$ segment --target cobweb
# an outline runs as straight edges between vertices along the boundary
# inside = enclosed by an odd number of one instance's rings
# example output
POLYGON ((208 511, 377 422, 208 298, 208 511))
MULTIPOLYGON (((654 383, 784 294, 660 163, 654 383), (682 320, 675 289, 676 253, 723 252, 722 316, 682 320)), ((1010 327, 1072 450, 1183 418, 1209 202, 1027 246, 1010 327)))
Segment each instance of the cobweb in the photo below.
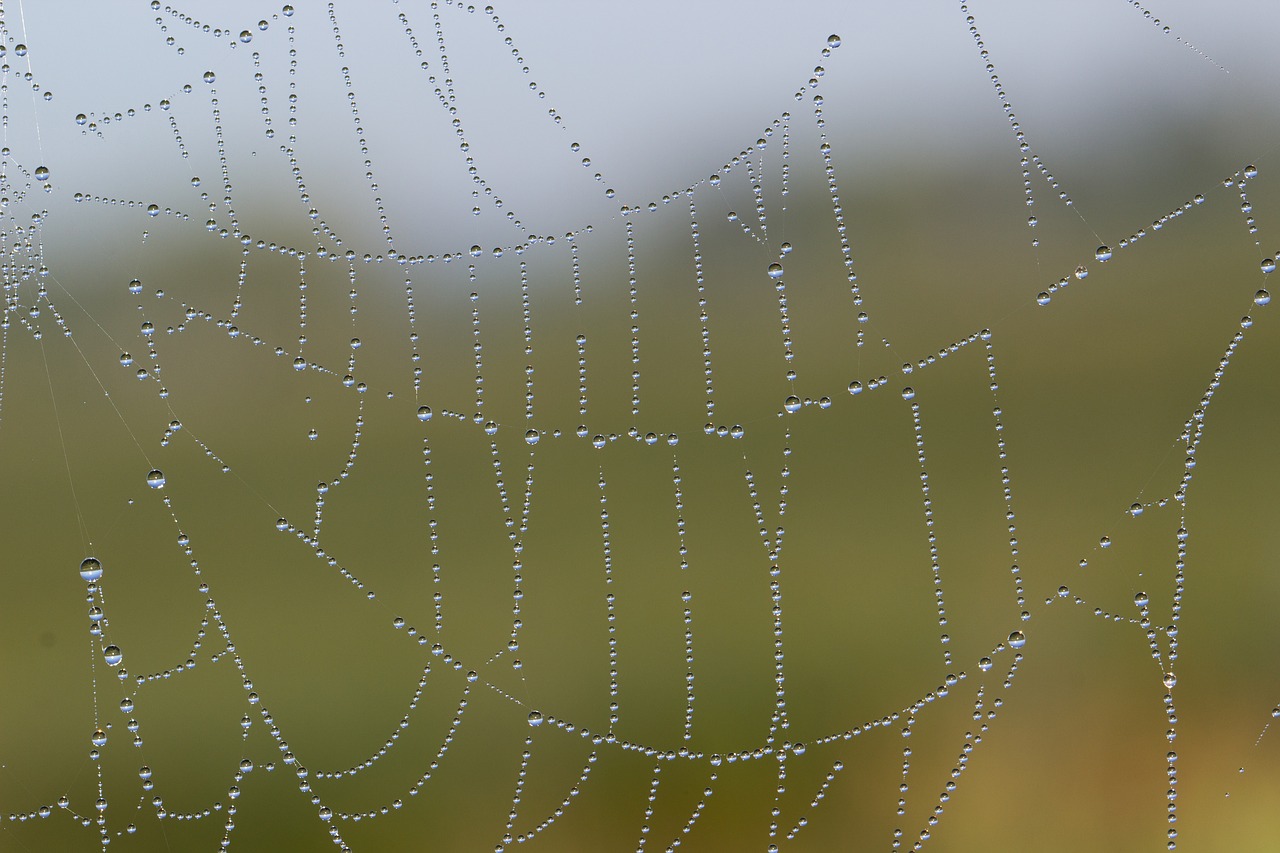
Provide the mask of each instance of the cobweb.
POLYGON ((1279 248, 1270 10, 1113 1, 1048 8, 1003 4, 656 4, 635 9, 577 3, 498 7, 428 2, 38 4, 0 6, 4 310, 0 362, 4 535, 0 848, 7 850, 391 850, 1272 849, 1280 765, 1266 727, 1278 714, 1274 489, 1278 346, 1267 288, 1279 248))

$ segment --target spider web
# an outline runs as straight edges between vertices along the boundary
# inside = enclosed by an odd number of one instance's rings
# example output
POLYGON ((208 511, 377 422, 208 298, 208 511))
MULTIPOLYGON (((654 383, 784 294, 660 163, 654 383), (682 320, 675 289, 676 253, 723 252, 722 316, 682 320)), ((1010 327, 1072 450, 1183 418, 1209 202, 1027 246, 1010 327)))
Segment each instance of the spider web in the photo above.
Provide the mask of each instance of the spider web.
POLYGON ((1280 767, 1266 733, 1275 705, 1271 499, 1276 348, 1267 284, 1279 249, 1265 97, 1276 76, 1226 12, 1114 0, 1045 13, 976 2, 927 11, 749 6, 600 11, 582 3, 514 9, 422 2, 88 6, 67 17, 9 2, 1 6, 5 287, 0 393, 6 532, 0 846, 6 849, 516 849, 668 850, 991 849, 1268 849, 1280 767))

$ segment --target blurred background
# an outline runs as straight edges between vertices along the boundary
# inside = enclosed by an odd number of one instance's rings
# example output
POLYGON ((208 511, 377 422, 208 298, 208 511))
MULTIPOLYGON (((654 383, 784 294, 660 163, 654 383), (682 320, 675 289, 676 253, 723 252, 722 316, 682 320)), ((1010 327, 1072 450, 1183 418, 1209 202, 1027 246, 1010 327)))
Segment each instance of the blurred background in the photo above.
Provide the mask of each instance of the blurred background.
POLYGON ((280 4, 9 4, 3 9, 5 318, 0 398, 3 533, 0 850, 314 850, 502 850, 530 832, 543 850, 880 850, 1272 849, 1280 747, 1267 728, 1279 703, 1275 502, 1278 349, 1264 263, 1279 252, 1273 8, 1254 3, 705 4, 280 4), (1189 469, 1185 430, 1204 426, 1189 469), (80 577, 87 556, 101 561, 101 578, 80 577))

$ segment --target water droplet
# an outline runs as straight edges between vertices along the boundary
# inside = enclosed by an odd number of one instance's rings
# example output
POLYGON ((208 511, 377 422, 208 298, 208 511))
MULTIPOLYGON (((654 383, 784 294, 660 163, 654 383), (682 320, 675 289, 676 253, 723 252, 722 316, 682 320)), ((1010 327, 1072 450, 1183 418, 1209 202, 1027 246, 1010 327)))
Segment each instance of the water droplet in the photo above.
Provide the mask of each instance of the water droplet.
POLYGON ((982 657, 978 663, 979 669, 985 672, 990 670, 993 666, 993 662, 990 657, 982 657))
POLYGON ((524 438, 527 444, 531 445, 535 445, 539 442, 541 435, 539 431, 532 428, 526 431, 524 438))
POLYGON ((1049 304, 1051 300, 1050 294, 1046 291, 1042 291, 1036 296, 1036 303, 1042 306, 1049 304))
POLYGON ((483 252, 482 246, 477 245, 471 245, 469 252, 471 256, 476 258, 480 257, 483 252))
POLYGON ((1177 683, 1177 678, 1174 672, 1166 672, 1163 677, 1163 684, 1167 689, 1171 689, 1175 687, 1177 683))
POLYGON ((863 389, 863 386, 861 382, 855 380, 848 385, 848 390, 851 395, 857 395, 861 393, 863 389))
POLYGON ((1258 173, 1258 169, 1256 165, 1250 164, 1245 168, 1243 173, 1245 177, 1251 179, 1257 177, 1258 173))
POLYGON ((1137 517, 1143 514, 1144 508, 1141 503, 1136 502, 1128 509, 1132 517, 1137 517))
POLYGON ((794 395, 789 395, 784 402, 784 408, 787 413, 794 413, 800 410, 802 406, 800 399, 794 395))
POLYGON ((1011 648, 1015 649, 1019 649, 1025 646, 1026 642, 1025 635, 1020 631, 1013 631, 1008 638, 1008 643, 1011 648))
POLYGON ((773 279, 778 279, 782 277, 784 273, 784 269, 782 265, 776 262, 770 264, 767 269, 768 276, 773 279))
POLYGON ((836 34, 833 34, 828 37, 827 42, 828 47, 833 48, 838 48, 842 42, 840 36, 836 34))
POLYGON ((423 422, 428 421, 432 418, 432 411, 430 407, 425 405, 419 407, 416 414, 418 420, 423 422))
POLYGON ((147 485, 153 489, 159 489, 163 488, 166 482, 165 474, 157 469, 153 469, 147 474, 146 479, 147 485))
POLYGON ((104 746, 107 742, 107 733, 101 729, 95 729, 91 737, 91 741, 94 745, 99 747, 104 746))
POLYGON ((111 666, 115 666, 121 663, 123 656, 121 651, 116 645, 108 645, 103 650, 104 659, 107 664, 111 666))
POLYGON ((1261 289, 1256 292, 1254 299, 1254 303, 1260 306, 1265 306, 1272 300, 1268 290, 1261 289))
POLYGON ((34 171, 34 176, 37 181, 47 181, 50 176, 50 170, 45 166, 39 166, 34 171))
POLYGON ((1137 592, 1134 597, 1134 604, 1140 608, 1144 608, 1148 606, 1150 600, 1148 594, 1144 592, 1137 592))
POLYGON ((97 580, 102 576, 103 572, 102 566, 99 560, 94 557, 87 557, 82 562, 80 566, 80 576, 86 581, 92 582, 97 580))
POLYGON ((213 71, 210 70, 205 72, 202 76, 203 81, 208 84, 214 83, 216 79, 216 76, 213 71))
POLYGON ((244 30, 239 34, 239 39, 241 43, 247 43, 251 42, 253 37, 252 34, 249 30, 244 30))
POLYGON ((1089 273, 1087 268, 1080 264, 1075 270, 1074 275, 1078 280, 1082 280, 1088 277, 1089 273))
POLYGON ((541 725, 543 722, 543 715, 538 711, 531 711, 528 716, 528 724, 535 727, 541 725))
POLYGON ((1275 271, 1276 267, 1276 262, 1274 258, 1264 258, 1260 264, 1261 271, 1265 274, 1269 274, 1275 271))
POLYGON ((912 400, 915 396, 915 392, 913 388, 909 386, 903 388, 902 392, 902 396, 904 400, 912 400))
POLYGON ((1112 257, 1112 251, 1110 247, 1105 245, 1100 245, 1095 252, 1095 258, 1100 262, 1104 262, 1109 261, 1112 257))

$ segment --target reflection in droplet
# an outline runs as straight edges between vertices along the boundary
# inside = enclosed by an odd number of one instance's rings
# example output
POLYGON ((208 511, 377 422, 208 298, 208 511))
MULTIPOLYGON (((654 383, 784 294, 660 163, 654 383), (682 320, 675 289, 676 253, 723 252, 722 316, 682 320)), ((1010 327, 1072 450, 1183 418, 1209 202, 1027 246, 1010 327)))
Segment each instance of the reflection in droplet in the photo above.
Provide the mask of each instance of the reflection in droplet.
POLYGON ((153 489, 159 489, 163 488, 166 482, 165 474, 157 469, 153 469, 147 474, 146 479, 147 485, 153 489))
POLYGON ((80 576, 86 581, 91 582, 96 581, 102 576, 103 572, 102 566, 99 560, 94 557, 87 557, 82 562, 80 566, 80 576))

